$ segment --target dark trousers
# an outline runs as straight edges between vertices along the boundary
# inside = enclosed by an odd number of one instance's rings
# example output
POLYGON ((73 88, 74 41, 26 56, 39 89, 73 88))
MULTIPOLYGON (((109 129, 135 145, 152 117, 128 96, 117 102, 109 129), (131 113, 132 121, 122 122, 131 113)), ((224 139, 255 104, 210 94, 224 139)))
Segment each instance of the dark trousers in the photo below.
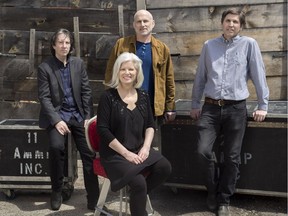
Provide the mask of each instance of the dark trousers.
POLYGON ((197 152, 200 156, 200 160, 206 171, 206 186, 209 193, 216 193, 218 203, 224 205, 230 205, 230 197, 235 193, 237 179, 239 178, 239 171, 240 157, 242 142, 246 127, 247 119, 246 100, 238 103, 221 106, 204 103, 201 116, 198 122, 198 139, 197 152), (213 148, 216 138, 220 136, 223 136, 223 145, 221 150, 222 152, 224 161, 221 165, 221 169, 218 169, 215 163, 215 158, 213 152, 213 148))
MULTIPOLYGON (((86 189, 88 201, 94 204, 97 202, 99 195, 99 190, 98 177, 94 174, 93 169, 93 159, 94 155, 89 149, 85 137, 84 122, 77 122, 75 118, 71 118, 71 120, 67 124, 70 130, 76 145, 78 151, 79 151, 83 165, 83 169, 84 183, 86 189)), ((63 184, 64 174, 64 170, 66 154, 66 150, 65 141, 67 137, 60 134, 55 127, 50 127, 48 131, 50 142, 49 154, 50 162, 50 173, 52 188, 52 190, 58 192, 62 190, 63 184)))
POLYGON ((146 210, 146 206, 147 194, 148 194, 154 189, 162 184, 169 176, 171 172, 171 165, 169 161, 164 157, 163 158, 154 164, 147 168, 146 172, 148 173, 147 177, 140 173, 131 180, 128 184, 130 188, 130 208, 131 216, 147 216, 146 210))

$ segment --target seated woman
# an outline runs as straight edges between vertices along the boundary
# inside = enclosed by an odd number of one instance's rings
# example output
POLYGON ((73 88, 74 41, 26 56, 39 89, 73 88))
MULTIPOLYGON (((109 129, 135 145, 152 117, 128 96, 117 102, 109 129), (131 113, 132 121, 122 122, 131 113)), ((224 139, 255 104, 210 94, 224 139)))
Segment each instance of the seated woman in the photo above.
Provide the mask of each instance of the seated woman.
POLYGON ((135 54, 126 52, 120 55, 115 62, 113 69, 113 76, 111 82, 107 84, 110 88, 105 91, 101 96, 98 106, 97 113, 97 128, 100 138, 100 154, 101 162, 111 182, 111 191, 117 191, 128 184, 130 188, 130 211, 132 216, 147 216, 146 209, 145 211, 147 195, 152 190, 163 183, 169 176, 171 172, 171 165, 169 161, 157 151, 150 147, 154 136, 154 119, 148 93, 140 88, 144 78, 142 70, 142 62, 135 54))

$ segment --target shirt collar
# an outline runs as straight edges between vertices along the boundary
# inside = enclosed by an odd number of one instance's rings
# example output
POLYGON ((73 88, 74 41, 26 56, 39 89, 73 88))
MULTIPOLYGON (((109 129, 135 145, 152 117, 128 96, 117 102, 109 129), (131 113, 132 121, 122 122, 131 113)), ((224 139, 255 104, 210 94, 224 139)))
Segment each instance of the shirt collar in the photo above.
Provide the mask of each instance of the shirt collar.
MULTIPOLYGON (((54 57, 55 61, 58 67, 60 68, 64 68, 64 63, 61 61, 55 56, 54 57)), ((67 62, 66 67, 69 65, 70 61, 70 57, 67 57, 67 62)))
POLYGON ((240 39, 240 36, 238 35, 234 37, 229 40, 225 39, 224 35, 222 34, 221 38, 224 43, 231 43, 235 42, 240 39))

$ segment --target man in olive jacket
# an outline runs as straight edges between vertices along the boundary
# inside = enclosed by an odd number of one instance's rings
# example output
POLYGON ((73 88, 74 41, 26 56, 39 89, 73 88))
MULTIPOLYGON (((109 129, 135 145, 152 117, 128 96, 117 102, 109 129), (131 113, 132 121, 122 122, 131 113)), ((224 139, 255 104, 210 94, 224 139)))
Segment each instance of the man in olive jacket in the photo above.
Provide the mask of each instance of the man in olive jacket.
POLYGON ((109 83, 112 77, 112 71, 115 60, 121 53, 126 52, 135 53, 143 62, 144 83, 141 88, 145 89, 149 94, 155 118, 157 119, 156 123, 158 123, 158 130, 164 119, 167 121, 173 121, 176 115, 175 108, 175 91, 174 72, 169 49, 164 43, 152 36, 152 31, 155 25, 152 14, 146 10, 140 10, 135 13, 133 25, 136 35, 126 37, 118 39, 118 40, 112 50, 107 65, 105 75, 105 82, 109 83))

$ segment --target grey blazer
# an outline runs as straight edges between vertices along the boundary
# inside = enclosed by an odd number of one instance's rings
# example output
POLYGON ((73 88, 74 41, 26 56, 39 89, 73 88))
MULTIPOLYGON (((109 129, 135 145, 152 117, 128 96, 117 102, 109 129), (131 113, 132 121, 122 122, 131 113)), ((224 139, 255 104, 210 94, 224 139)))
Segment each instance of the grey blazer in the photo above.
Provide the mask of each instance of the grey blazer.
MULTIPOLYGON (((60 73, 61 72, 57 63, 55 57, 51 56, 38 66, 38 96, 41 106, 39 118, 39 127, 46 128, 50 126, 53 126, 57 123, 62 120, 59 114, 59 111, 61 107, 64 96, 63 86, 60 73)), ((71 56, 69 60, 70 65, 72 88, 73 93, 76 104, 83 119, 90 119, 93 115, 93 109, 92 94, 87 73, 85 67, 84 62, 79 58, 71 56)))

